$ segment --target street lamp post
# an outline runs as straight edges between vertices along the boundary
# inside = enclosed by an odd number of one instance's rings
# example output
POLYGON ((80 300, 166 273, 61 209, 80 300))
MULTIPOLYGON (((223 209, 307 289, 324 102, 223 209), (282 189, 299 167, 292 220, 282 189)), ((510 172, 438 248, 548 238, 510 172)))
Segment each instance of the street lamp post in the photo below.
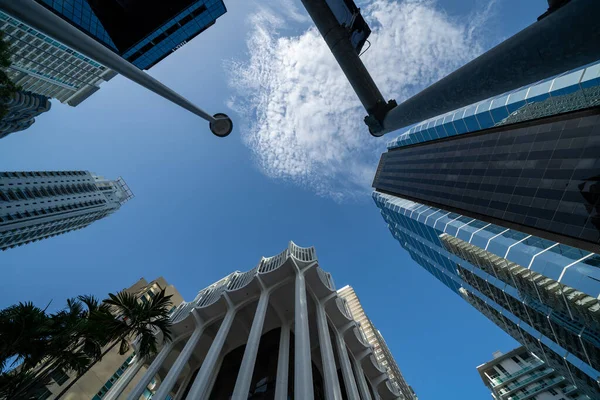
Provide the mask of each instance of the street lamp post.
POLYGON ((157 94, 193 113, 209 122, 211 132, 217 136, 222 137, 228 136, 233 128, 232 120, 225 114, 219 113, 212 116, 157 80, 124 59, 120 56, 57 16, 33 0, 0 0, 0 10, 4 11, 15 18, 61 42, 72 49, 85 55, 157 94))
POLYGON ((372 135, 379 136, 512 90, 596 61, 600 59, 600 0, 549 0, 549 9, 538 21, 419 93, 393 108, 393 101, 386 103, 357 54, 348 51, 350 37, 333 17, 327 3, 333 0, 301 0, 369 114, 365 119, 372 135))

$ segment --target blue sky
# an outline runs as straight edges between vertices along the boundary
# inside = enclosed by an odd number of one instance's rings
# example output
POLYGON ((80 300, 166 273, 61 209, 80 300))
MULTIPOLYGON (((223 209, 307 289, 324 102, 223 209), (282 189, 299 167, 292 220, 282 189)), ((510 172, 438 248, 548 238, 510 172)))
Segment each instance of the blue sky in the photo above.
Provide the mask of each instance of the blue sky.
MULTIPOLYGON (((518 344, 411 260, 391 236, 370 197, 369 181, 387 139, 371 138, 361 123, 364 114, 323 44, 296 1, 225 0, 229 11, 213 26, 152 69, 151 74, 208 111, 230 113, 237 127, 226 140, 213 137, 202 120, 120 77, 102 85, 102 89, 75 109, 54 101, 52 111, 40 117, 31 129, 0 141, 0 170, 89 170, 113 179, 122 175, 137 196, 114 215, 83 230, 0 253, 3 282, 0 307, 26 300, 59 308, 67 297, 88 293, 101 297, 123 288, 144 277, 149 280, 162 275, 189 300, 204 287, 235 270, 251 270, 262 256, 277 254, 292 240, 302 246, 315 246, 322 268, 332 273, 337 286, 353 285, 371 319, 385 337, 407 379, 421 399, 457 398, 478 399, 490 396, 474 369, 496 350, 508 351, 518 344)), ((386 97, 402 100, 488 48, 533 22, 547 7, 546 0, 472 0, 408 1, 376 0, 360 3, 374 29, 373 46, 363 57, 386 97)))

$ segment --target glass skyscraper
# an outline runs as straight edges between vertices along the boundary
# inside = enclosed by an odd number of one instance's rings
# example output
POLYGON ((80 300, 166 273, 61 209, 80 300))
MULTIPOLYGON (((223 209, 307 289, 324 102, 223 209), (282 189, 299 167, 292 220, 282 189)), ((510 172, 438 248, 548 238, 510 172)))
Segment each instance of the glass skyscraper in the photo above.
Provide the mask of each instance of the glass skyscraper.
POLYGON ((600 160, 600 62, 417 124, 388 145, 388 152, 383 155, 375 177, 373 197, 392 234, 417 262, 452 290, 461 296, 590 397, 599 398, 600 356, 600 258, 599 254, 600 160))
POLYGON ((167 1, 157 0, 36 0, 77 28, 95 39, 141 69, 148 69, 193 38, 215 23, 217 19, 227 11, 222 0, 171 0, 167 1))

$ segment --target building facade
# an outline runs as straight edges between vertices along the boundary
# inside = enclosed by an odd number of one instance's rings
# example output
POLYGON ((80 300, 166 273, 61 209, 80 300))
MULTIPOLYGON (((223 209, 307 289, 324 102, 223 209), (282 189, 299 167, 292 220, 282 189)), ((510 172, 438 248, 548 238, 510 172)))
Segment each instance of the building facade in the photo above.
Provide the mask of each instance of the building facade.
POLYGON ((596 252, 600 249, 600 134, 600 62, 450 113, 419 124, 390 143, 380 162, 373 186, 379 191, 514 229, 549 240, 596 252))
POLYGON ((504 354, 498 351, 493 354, 494 359, 476 367, 484 383, 491 391, 492 397, 496 400, 524 400, 528 399, 545 400, 591 400, 591 398, 583 393, 563 376, 545 363, 543 359, 530 352, 523 346, 504 354))
POLYGON ((50 98, 55 98, 63 103, 73 106, 77 106, 100 88, 100 84, 113 78, 117 73, 73 50, 5 13, 0 10, 0 28, 4 33, 4 39, 11 44, 12 64, 6 71, 12 82, 19 86, 24 90, 50 98))
POLYGON ((41 4, 71 24, 141 69, 150 68, 202 32, 214 24, 216 20, 227 11, 222 0, 173 0, 166 2, 159 0, 36 0, 41 4))
POLYGON ((82 228, 117 211, 122 205, 134 196, 122 178, 110 181, 86 171, 37 171, 35 172, 0 172, 0 250, 5 250, 82 228))
POLYGON ((200 291, 193 301, 182 303, 173 314, 173 341, 164 344, 158 355, 150 362, 141 360, 132 367, 130 374, 123 375, 121 383, 112 387, 104 399, 123 398, 122 390, 145 364, 148 368, 126 399, 137 400, 151 381, 157 381, 154 399, 273 399, 282 400, 290 398, 306 400, 332 398, 369 399, 399 399, 401 395, 391 382, 385 369, 380 366, 369 343, 364 339, 357 323, 348 312, 344 300, 338 296, 330 275, 319 268, 314 248, 302 248, 291 243, 280 255, 262 259, 256 267, 247 272, 235 272, 200 291))
MULTIPOLYGON (((108 351, 99 362, 77 380, 65 393, 61 398, 65 400, 102 400, 110 388, 127 372, 130 367, 136 363, 137 359, 133 348, 124 355, 119 354, 119 349, 117 345, 108 351)), ((166 295, 172 295, 173 312, 177 306, 182 303, 183 299, 177 290, 166 282, 164 278, 161 277, 150 282, 143 278, 130 287, 122 290, 136 295, 141 302, 147 302, 164 288, 166 295)), ((45 392, 40 395, 39 400, 54 400, 63 389, 74 380, 74 376, 63 373, 55 373, 45 392)), ((156 382, 149 382, 142 395, 145 400, 150 400, 156 382)), ((133 389, 143 373, 142 371, 137 379, 131 379, 129 387, 124 388, 124 395, 133 389)))
POLYGON ((383 155, 375 177, 373 197, 391 233, 415 261, 476 308, 591 398, 599 398, 600 356, 600 272, 599 238, 600 176, 600 63, 596 63, 418 124, 388 144, 388 152, 383 155))
POLYGON ((28 128, 35 122, 35 118, 41 114, 50 110, 51 104, 47 97, 29 92, 19 91, 3 103, 7 110, 6 114, 0 118, 0 140, 12 133, 24 130, 28 128))
POLYGON ((371 321, 366 315, 361 303, 352 286, 345 286, 337 291, 339 296, 346 301, 349 313, 355 321, 357 321, 366 341, 373 347, 376 358, 380 365, 387 370, 391 382, 401 393, 406 400, 416 400, 417 398, 412 388, 406 382, 389 348, 380 332, 376 329, 371 321))

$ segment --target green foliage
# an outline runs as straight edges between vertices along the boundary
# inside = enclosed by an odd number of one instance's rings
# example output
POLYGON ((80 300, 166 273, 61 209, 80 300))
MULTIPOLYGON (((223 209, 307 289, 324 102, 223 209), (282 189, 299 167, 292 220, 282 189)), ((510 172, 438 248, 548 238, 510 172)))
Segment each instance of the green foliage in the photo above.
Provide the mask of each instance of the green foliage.
POLYGON ((81 376, 117 343, 121 354, 128 352, 134 340, 138 355, 145 357, 156 353, 158 344, 155 333, 161 332, 164 340, 171 340, 169 312, 171 308, 171 296, 166 296, 164 289, 148 302, 142 302, 133 294, 124 291, 116 294, 109 294, 109 298, 101 302, 92 296, 81 296, 67 300, 65 308, 51 315, 30 303, 22 303, 0 310, 0 399, 24 399, 35 398, 37 393, 42 390, 54 371, 60 370, 81 376))
POLYGON ((11 63, 11 47, 10 43, 4 40, 4 32, 0 30, 0 119, 3 118, 7 111, 6 106, 2 105, 4 101, 18 91, 21 89, 11 81, 5 71, 6 68, 10 67, 11 63))

